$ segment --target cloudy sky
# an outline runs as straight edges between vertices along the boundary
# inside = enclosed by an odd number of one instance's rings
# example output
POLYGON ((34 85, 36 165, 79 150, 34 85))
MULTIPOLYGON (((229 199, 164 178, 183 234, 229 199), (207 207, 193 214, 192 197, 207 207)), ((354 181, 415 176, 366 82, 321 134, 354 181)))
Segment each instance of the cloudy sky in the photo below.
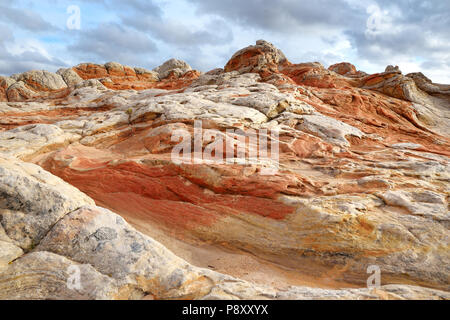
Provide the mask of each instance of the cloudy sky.
POLYGON ((0 0, 0 74, 8 75, 33 69, 43 69, 52 71, 84 62, 104 63, 110 61, 152 69, 172 57, 184 60, 197 69, 204 71, 223 66, 235 51, 260 39, 270 41, 283 50, 290 61, 295 62, 319 61, 326 65, 344 61, 352 62, 358 69, 371 73, 383 71, 387 64, 398 65, 404 73, 420 71, 436 82, 450 83, 450 1, 446 0, 279 0, 105 0, 82 0, 74 1, 52 0, 0 0))

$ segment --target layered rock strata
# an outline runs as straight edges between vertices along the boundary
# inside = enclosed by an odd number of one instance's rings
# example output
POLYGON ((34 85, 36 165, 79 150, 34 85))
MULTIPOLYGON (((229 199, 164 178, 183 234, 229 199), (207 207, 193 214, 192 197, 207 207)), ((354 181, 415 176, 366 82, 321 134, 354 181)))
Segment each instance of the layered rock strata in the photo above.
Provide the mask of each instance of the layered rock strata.
MULTIPOLYGON (((237 299, 415 299, 447 299, 449 295, 449 144, 450 96, 446 85, 434 84, 422 74, 403 75, 395 66, 380 74, 368 75, 346 62, 325 69, 319 62, 292 64, 278 48, 262 40, 235 53, 225 67, 200 74, 184 62, 172 59, 152 71, 109 63, 103 65, 83 64, 53 73, 35 71, 0 79, 0 250, 0 298, 65 299, 237 299), (203 156, 217 137, 231 138, 230 130, 250 136, 255 132, 265 132, 269 147, 279 147, 279 157, 257 162, 175 162, 172 150, 181 142, 173 137, 178 130, 197 136, 199 120, 204 134, 214 129, 216 137, 205 134, 199 148, 203 156), (78 266, 85 284, 75 291, 67 287, 70 266, 78 266), (366 289, 369 265, 381 269, 381 289, 366 289), (268 274, 278 281, 268 282, 268 274)), ((236 140, 232 147, 244 151, 244 161, 259 148, 253 141, 236 140)), ((195 143, 188 144, 189 156, 196 153, 195 143)))

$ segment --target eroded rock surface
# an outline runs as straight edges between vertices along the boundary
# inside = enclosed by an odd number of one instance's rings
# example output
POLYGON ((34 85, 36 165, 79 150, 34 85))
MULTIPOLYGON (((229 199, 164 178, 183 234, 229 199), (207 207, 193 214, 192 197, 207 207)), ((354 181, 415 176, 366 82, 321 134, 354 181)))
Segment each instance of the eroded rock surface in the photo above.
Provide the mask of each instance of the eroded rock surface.
POLYGON ((280 50, 264 40, 237 52, 224 67, 202 74, 174 58, 151 71, 110 62, 104 65, 84 64, 52 74, 30 73, 0 78, 0 298, 129 299, 151 298, 160 299, 448 299, 450 279, 449 228, 450 155, 448 87, 433 83, 421 74, 402 75, 398 68, 389 66, 383 73, 368 75, 346 62, 326 68, 318 63, 290 63, 280 50), (278 147, 280 157, 254 162, 244 161, 259 150, 257 140, 233 140, 237 135, 264 132, 270 148, 278 147), (182 138, 173 134, 183 132, 198 137, 200 119, 203 141, 196 147, 194 138, 182 142, 189 160, 200 151, 205 157, 201 162, 178 162, 171 154, 182 138), (220 136, 233 151, 244 150, 243 159, 231 162, 211 161, 211 145, 220 136), (78 265, 88 281, 84 287, 75 291, 67 288, 68 267, 78 265), (374 265, 380 267, 382 288, 366 290, 367 268, 374 265))

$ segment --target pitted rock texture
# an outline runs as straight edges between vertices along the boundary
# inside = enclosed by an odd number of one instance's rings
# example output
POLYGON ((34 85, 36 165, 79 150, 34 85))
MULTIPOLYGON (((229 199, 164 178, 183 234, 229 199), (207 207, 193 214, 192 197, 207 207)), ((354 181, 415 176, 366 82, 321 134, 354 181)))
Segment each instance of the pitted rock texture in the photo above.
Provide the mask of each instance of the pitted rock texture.
POLYGON ((200 74, 184 62, 172 59, 151 71, 110 62, 104 65, 83 64, 56 72, 55 76, 21 75, 0 78, 0 251, 0 298, 65 299, 380 299, 448 299, 450 279, 449 222, 450 140, 449 131, 450 105, 447 85, 434 84, 422 74, 403 75, 395 66, 370 76, 348 63, 335 64, 327 69, 318 62, 291 64, 280 50, 264 40, 238 51, 223 68, 200 74), (244 160, 257 150, 258 140, 238 140, 232 128, 241 136, 263 131, 270 148, 279 147, 279 158, 250 163, 244 160), (212 162, 211 146, 221 136, 229 148, 245 155, 240 161, 212 162), (179 130, 204 139, 198 146, 193 138, 182 141, 189 160, 200 151, 205 162, 179 162, 171 154, 180 143, 179 130), (68 266, 78 265, 89 281, 82 290, 67 290, 68 266), (367 267, 373 265, 380 267, 382 288, 366 290, 367 267), (40 290, 32 292, 39 282, 40 290))

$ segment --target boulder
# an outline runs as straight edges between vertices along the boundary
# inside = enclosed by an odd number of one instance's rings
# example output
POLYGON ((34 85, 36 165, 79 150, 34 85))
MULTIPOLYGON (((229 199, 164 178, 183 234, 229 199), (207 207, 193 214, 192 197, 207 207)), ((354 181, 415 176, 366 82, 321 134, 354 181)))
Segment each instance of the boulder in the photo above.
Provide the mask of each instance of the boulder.
POLYGON ((93 200, 80 192, 74 187, 45 171, 37 165, 13 161, 7 158, 0 157, 0 193, 2 197, 0 201, 0 222, 7 236, 18 244, 22 249, 29 250, 36 246, 54 224, 66 214, 84 205, 94 204, 93 200))
POLYGON ((175 59, 170 59, 165 62, 160 66, 152 70, 155 72, 159 75, 159 79, 164 79, 168 77, 168 76, 172 74, 176 77, 179 77, 183 75, 192 69, 187 63, 181 60, 175 59))
POLYGON ((385 72, 400 73, 401 73, 401 71, 399 67, 397 66, 388 65, 385 69, 385 72))
POLYGON ((97 79, 107 77, 108 75, 107 69, 102 65, 90 63, 83 63, 73 67, 73 70, 84 80, 93 79, 97 79))
POLYGON ((350 76, 348 75, 353 75, 357 74, 357 72, 356 67, 352 64, 347 62, 344 62, 336 64, 330 66, 328 69, 337 73, 341 75, 350 76))
POLYGON ((6 91, 6 95, 8 99, 8 101, 17 102, 29 100, 34 98, 39 97, 39 93, 31 89, 22 81, 18 81, 9 86, 7 90, 6 91))
POLYGON ((276 72, 278 69, 278 65, 288 62, 282 51, 269 42, 262 40, 258 40, 255 45, 249 46, 236 52, 227 63, 224 68, 225 72, 238 71, 241 73, 254 72, 276 72))

